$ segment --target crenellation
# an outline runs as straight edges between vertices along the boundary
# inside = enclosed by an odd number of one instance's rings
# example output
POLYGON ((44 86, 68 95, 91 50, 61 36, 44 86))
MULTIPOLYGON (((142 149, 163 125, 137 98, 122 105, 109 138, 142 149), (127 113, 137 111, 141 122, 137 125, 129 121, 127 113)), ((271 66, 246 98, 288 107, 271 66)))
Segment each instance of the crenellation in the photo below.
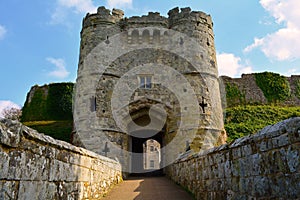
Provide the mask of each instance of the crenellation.
POLYGON ((196 23, 197 26, 202 25, 209 28, 210 29, 212 29, 213 25, 213 23, 210 15, 207 15, 206 13, 199 11, 192 11, 191 13, 191 9, 189 7, 185 8, 181 8, 181 12, 179 12, 179 8, 178 7, 169 11, 168 16, 169 14, 169 25, 171 28, 179 24, 183 24, 189 22, 196 23))
POLYGON ((97 8, 97 13, 91 14, 88 13, 84 19, 83 20, 82 28, 86 28, 90 26, 94 27, 98 25, 112 25, 117 23, 123 20, 124 13, 122 10, 118 9, 113 9, 112 11, 108 9, 107 10, 104 6, 97 8))
POLYGON ((179 9, 180 8, 176 7, 172 9, 168 12, 169 17, 172 17, 178 14, 179 13, 179 9))
POLYGON ((104 6, 100 6, 97 10, 97 14, 99 14, 101 16, 110 16, 111 15, 111 11, 110 10, 105 8, 104 6))
POLYGON ((150 11, 148 15, 144 15, 140 17, 136 16, 128 18, 127 20, 127 24, 128 28, 141 27, 154 26, 168 27, 168 21, 166 17, 160 16, 160 14, 156 12, 157 13, 151 12, 150 11))

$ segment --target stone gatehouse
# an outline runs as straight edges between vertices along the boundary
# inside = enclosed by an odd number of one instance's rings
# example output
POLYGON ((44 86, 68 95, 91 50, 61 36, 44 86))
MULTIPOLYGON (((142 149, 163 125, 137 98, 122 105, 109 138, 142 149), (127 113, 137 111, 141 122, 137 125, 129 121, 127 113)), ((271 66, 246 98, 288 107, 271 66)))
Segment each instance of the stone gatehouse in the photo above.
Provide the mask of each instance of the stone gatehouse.
POLYGON ((83 21, 81 36, 80 55, 76 85, 76 89, 74 109, 74 122, 76 130, 75 138, 77 145, 105 156, 118 159, 122 165, 123 171, 131 173, 139 173, 147 171, 144 166, 143 146, 150 139, 157 141, 160 145, 160 168, 167 166, 173 162, 180 155, 190 150, 196 152, 224 143, 226 136, 223 125, 223 119, 214 42, 213 25, 211 17, 203 12, 193 11, 189 8, 175 8, 169 11, 167 18, 151 11, 147 16, 125 18, 123 11, 115 9, 109 10, 104 7, 99 7, 96 14, 87 14, 83 21))

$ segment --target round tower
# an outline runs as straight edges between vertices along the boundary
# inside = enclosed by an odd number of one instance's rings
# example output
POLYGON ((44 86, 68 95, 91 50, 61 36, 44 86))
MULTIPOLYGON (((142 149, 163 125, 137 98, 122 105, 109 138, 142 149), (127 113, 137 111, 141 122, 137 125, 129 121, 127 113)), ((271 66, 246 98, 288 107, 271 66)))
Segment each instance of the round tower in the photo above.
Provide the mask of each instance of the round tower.
POLYGON ((93 49, 100 43, 104 41, 109 41, 109 37, 117 34, 123 31, 122 21, 124 14, 123 10, 115 9, 111 11, 102 6, 97 9, 97 13, 93 14, 88 13, 84 19, 83 19, 81 35, 80 50, 80 61, 79 65, 88 54, 93 49))
MULTIPOLYGON (((189 36, 195 40, 205 51, 201 53, 199 52, 200 55, 194 57, 194 64, 198 70, 197 71, 198 75, 203 78, 208 88, 209 92, 209 96, 211 111, 210 129, 212 130, 215 129, 218 135, 219 130, 222 130, 224 126, 223 121, 222 107, 220 94, 218 70, 216 58, 216 52, 214 42, 213 23, 210 15, 200 11, 192 11, 189 7, 179 9, 178 7, 169 11, 169 28, 176 31, 181 32, 189 36), (199 60, 200 62, 196 62, 199 60), (197 63, 199 64, 197 67, 197 63)), ((226 138, 221 138, 222 141, 226 138)), ((190 51, 194 51, 191 48, 190 51)), ((223 137, 226 137, 225 133, 223 137)))
POLYGON ((122 163, 124 171, 132 173, 141 173, 147 171, 152 164, 163 168, 174 162, 178 156, 189 151, 197 152, 201 150, 207 149, 224 142, 224 133, 221 103, 211 17, 202 12, 192 12, 190 8, 174 9, 169 12, 169 18, 164 17, 157 13, 150 12, 147 16, 123 18, 124 13, 120 10, 108 10, 101 6, 96 14, 89 14, 85 17, 81 34, 80 58, 77 79, 74 109, 74 120, 78 141, 83 147, 108 157, 116 158, 122 163), (159 154, 159 165, 152 160, 149 164, 146 158, 153 158, 147 150, 152 149, 146 146, 152 143, 148 140, 154 140, 160 144, 159 154), (142 166, 148 166, 147 170, 142 166))

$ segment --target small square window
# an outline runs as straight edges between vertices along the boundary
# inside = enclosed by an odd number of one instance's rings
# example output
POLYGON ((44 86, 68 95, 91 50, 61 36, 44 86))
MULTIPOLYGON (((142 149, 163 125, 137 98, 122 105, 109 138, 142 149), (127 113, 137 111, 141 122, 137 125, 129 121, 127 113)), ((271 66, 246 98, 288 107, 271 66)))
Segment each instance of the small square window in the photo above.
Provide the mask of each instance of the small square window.
POLYGON ((148 89, 152 88, 152 76, 148 75, 143 75, 139 76, 140 89, 141 88, 148 89))

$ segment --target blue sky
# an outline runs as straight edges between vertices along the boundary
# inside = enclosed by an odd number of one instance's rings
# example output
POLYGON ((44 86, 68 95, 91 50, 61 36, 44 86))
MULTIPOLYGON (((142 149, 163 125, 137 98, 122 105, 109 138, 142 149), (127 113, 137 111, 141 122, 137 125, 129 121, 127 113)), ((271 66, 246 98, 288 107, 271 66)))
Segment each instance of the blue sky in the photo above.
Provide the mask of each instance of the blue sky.
POLYGON ((300 74, 300 0, 229 0, 225 1, 215 0, 186 0, 174 1, 150 0, 49 0, 45 1, 39 0, 24 1, 20 0, 1 0, 0 5, 0 65, 1 69, 0 76, 0 111, 7 106, 23 106, 28 90, 35 84, 41 85, 56 82, 62 82, 75 81, 78 61, 81 23, 87 12, 94 12, 98 6, 114 7, 124 10, 127 17, 146 14, 150 11, 156 11, 167 17, 167 11, 175 7, 190 7, 194 10, 204 11, 212 16, 214 23, 215 41, 220 75, 227 75, 233 77, 239 77, 243 73, 271 71, 288 76, 292 74, 300 74))

